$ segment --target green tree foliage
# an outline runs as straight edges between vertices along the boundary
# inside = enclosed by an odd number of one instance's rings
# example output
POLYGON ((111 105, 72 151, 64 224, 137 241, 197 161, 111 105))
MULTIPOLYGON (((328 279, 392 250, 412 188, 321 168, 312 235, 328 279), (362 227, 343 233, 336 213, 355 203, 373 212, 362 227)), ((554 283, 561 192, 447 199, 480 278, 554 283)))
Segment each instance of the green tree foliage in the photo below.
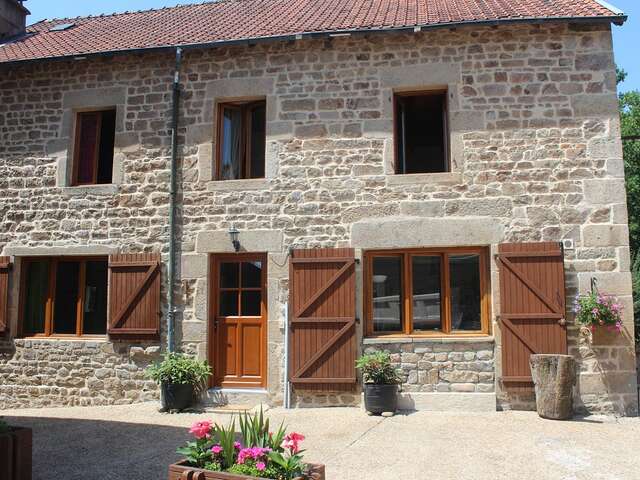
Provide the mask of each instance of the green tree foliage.
MULTIPOLYGON (((626 181, 632 263, 634 302, 634 307, 637 329, 640 325, 640 91, 631 91, 619 94, 619 101, 621 120, 621 132, 623 139, 623 149, 626 181), (637 141, 631 137, 639 137, 637 141)), ((618 83, 623 82, 627 75, 624 70, 618 69, 617 74, 618 83)))

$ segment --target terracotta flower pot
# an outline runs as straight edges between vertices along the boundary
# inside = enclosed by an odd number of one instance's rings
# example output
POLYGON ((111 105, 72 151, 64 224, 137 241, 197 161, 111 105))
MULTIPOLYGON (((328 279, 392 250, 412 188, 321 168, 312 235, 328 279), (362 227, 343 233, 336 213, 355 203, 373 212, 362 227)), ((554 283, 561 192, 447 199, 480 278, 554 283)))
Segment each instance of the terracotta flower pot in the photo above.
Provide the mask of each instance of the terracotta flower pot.
MULTIPOLYGON (((254 477, 223 472, 218 472, 206 470, 188 466, 184 460, 175 464, 169 465, 168 480, 265 480, 254 477)), ((310 474, 306 477, 300 477, 294 480, 325 480, 325 466, 321 464, 308 464, 310 474)))
POLYGON ((32 476, 32 430, 28 428, 15 427, 7 434, 0 435, 0 479, 5 480, 31 480, 32 476))

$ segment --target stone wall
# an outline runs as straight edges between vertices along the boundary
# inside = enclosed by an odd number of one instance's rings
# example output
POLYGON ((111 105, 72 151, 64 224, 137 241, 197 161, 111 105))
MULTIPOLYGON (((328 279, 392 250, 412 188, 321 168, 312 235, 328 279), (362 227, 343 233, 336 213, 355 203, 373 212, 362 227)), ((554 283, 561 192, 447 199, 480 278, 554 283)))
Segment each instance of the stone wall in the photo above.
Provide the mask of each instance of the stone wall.
MULTIPOLYGON (((551 24, 448 29, 410 34, 390 34, 186 51, 183 65, 180 146, 179 246, 181 253, 178 335, 183 349, 207 357, 207 255, 231 248, 225 231, 235 224, 244 250, 266 251, 281 264, 289 247, 348 246, 367 248, 474 245, 495 246, 502 241, 574 241, 575 249, 566 251, 567 296, 588 290, 591 277, 598 278, 601 290, 620 296, 627 307, 625 336, 588 353, 579 345, 575 329, 570 331, 571 352, 580 360, 579 398, 588 410, 633 414, 637 408, 627 220, 610 26, 551 24), (449 93, 452 172, 427 175, 393 175, 393 91, 447 87, 449 93), (213 180, 215 103, 243 96, 264 96, 267 101, 267 162, 265 179, 221 182, 213 180)), ((167 54, 147 54, 7 67, 0 70, 0 252, 18 256, 55 249, 110 248, 123 252, 160 251, 167 258, 172 56, 167 54), (117 107, 116 154, 113 185, 90 188, 68 187, 72 109, 97 103, 117 107)), ((286 266, 274 268, 269 280, 269 391, 279 402, 283 377, 283 333, 288 274, 286 266)), ((492 315, 499 314, 498 272, 492 261, 492 315)), ((500 333, 494 320, 496 379, 500 374, 500 333)), ((495 385, 501 405, 507 409, 518 402, 495 385)), ((24 347, 16 343, 12 361, 18 369, 24 347)), ((16 297, 11 297, 13 329, 17 321, 16 297)))
POLYGON ((17 339, 10 343, 0 341, 0 396, 3 408, 61 406, 88 406, 131 403, 156 399, 158 390, 154 382, 144 378, 143 369, 153 361, 158 360, 159 346, 130 345, 100 341, 84 341, 17 339))
POLYGON ((369 353, 377 351, 386 351, 390 353, 393 364, 403 379, 402 390, 407 393, 430 392, 448 393, 453 392, 478 392, 487 393, 495 391, 494 344, 492 340, 459 340, 415 339, 411 341, 392 343, 388 340, 371 340, 365 340, 364 352, 369 353))

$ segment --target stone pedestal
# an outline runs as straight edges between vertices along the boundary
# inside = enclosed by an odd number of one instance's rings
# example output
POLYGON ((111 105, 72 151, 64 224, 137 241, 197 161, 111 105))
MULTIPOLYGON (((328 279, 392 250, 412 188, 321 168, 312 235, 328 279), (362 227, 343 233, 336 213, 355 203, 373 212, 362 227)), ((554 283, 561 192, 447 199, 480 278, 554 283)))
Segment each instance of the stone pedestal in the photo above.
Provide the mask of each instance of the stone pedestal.
POLYGON ((573 414, 573 389, 576 379, 576 373, 575 360, 570 355, 548 354, 536 354, 530 356, 530 364, 535 390, 537 411, 541 418, 560 420, 572 419, 573 414))

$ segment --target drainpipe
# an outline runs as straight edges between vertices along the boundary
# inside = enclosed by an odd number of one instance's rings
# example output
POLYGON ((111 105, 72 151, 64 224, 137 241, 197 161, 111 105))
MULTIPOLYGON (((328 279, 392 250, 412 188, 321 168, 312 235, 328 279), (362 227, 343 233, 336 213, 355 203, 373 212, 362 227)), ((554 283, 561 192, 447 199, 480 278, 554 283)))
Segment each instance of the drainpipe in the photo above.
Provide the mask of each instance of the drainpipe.
POLYGON ((171 149, 170 195, 169 204, 169 253, 168 276, 168 319, 167 348, 169 353, 175 351, 175 305, 174 301, 175 269, 177 252, 176 239, 177 234, 176 223, 177 170, 179 112, 180 90, 180 69, 182 57, 182 48, 176 48, 175 69, 173 82, 172 103, 172 126, 171 149))

